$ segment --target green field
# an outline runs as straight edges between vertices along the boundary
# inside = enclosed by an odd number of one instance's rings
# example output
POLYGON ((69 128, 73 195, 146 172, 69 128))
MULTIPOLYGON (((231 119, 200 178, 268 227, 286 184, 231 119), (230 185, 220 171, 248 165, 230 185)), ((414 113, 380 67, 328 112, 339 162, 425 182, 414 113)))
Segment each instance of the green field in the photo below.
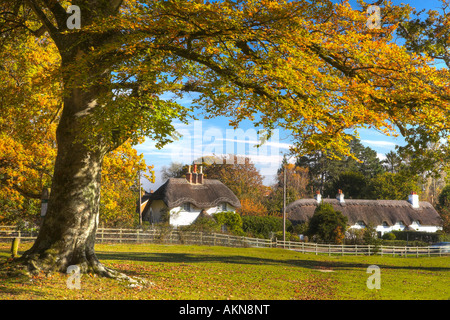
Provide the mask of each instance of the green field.
MULTIPOLYGON (((280 249, 240 248, 170 245, 140 244, 125 245, 121 244, 99 245, 95 247, 100 260, 106 265, 134 277, 146 279, 147 283, 141 286, 132 286, 128 283, 87 274, 82 275, 79 289, 68 289, 66 282, 69 275, 61 274, 11 278, 0 272, 0 299, 147 299, 196 299, 234 300, 239 299, 283 300, 300 299, 335 299, 339 300, 358 299, 408 299, 450 299, 450 257, 426 257, 414 258, 370 256, 333 256, 306 254, 280 249), (366 283, 371 274, 366 272, 369 265, 377 265, 380 269, 381 289, 368 289, 366 283)), ((5 262, 9 256, 10 245, 3 242, 0 246, 0 263, 5 262)), ((20 250, 24 250, 30 245, 22 244, 20 250)))

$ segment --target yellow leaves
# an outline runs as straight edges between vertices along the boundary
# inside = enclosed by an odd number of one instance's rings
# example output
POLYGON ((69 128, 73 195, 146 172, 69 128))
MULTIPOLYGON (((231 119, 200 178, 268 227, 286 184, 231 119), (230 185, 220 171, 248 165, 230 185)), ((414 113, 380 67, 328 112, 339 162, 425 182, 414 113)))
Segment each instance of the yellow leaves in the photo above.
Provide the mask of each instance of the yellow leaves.
POLYGON ((102 182, 101 197, 100 220, 110 225, 134 226, 136 216, 135 212, 138 193, 137 184, 138 174, 154 182, 154 177, 153 166, 148 166, 145 162, 142 154, 138 155, 135 149, 132 148, 129 140, 105 157, 102 169, 102 182))

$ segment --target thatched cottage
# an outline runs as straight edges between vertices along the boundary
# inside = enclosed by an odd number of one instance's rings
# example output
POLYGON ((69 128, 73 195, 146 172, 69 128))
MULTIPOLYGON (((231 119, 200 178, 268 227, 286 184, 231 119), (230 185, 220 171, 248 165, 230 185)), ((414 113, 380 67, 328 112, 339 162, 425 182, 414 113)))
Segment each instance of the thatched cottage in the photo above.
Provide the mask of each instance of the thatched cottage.
POLYGON ((408 200, 374 200, 344 199, 344 195, 340 189, 336 199, 332 199, 322 198, 320 194, 316 194, 315 199, 300 199, 289 204, 286 208, 286 216, 294 225, 308 221, 313 215, 316 208, 321 201, 331 204, 335 210, 340 211, 348 218, 348 227, 360 229, 370 225, 376 226, 376 230, 379 235, 395 230, 411 230, 431 232, 435 232, 442 229, 442 221, 439 215, 432 205, 428 202, 419 201, 418 195, 414 193, 410 195, 408 200))
POLYGON ((239 200, 231 190, 221 182, 215 179, 205 179, 203 176, 201 165, 198 173, 195 165, 192 173, 190 168, 185 178, 170 178, 159 188, 154 192, 143 196, 142 201, 143 210, 142 214, 143 220, 152 223, 158 223, 168 218, 170 225, 175 227, 192 224, 200 215, 210 215, 217 212, 228 211, 234 211, 241 206, 239 200))

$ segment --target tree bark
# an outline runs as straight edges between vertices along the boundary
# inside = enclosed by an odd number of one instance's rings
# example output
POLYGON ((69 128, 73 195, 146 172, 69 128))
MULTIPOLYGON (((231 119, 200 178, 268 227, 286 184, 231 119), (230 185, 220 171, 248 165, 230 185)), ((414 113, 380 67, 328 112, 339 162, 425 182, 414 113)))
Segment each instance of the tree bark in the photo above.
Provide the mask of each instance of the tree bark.
POLYGON ((63 113, 57 131, 58 150, 55 164, 48 210, 36 241, 31 249, 24 253, 21 260, 26 261, 31 270, 56 271, 65 272, 69 265, 78 265, 83 272, 92 271, 101 273, 106 271, 99 262, 94 252, 95 236, 98 224, 102 162, 107 148, 100 143, 94 148, 83 144, 83 140, 79 139, 80 131, 80 118, 76 114, 85 109, 87 105, 93 101, 93 94, 89 92, 83 92, 78 89, 73 89, 70 95, 65 99, 63 113))

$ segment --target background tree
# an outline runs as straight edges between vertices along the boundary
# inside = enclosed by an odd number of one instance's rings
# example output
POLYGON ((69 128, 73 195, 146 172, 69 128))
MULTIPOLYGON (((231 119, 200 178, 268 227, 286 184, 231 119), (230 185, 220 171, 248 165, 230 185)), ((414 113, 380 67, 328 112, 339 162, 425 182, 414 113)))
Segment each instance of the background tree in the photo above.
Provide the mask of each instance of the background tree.
MULTIPOLYGON (((298 158, 295 165, 306 167, 309 171, 310 185, 311 189, 317 190, 321 191, 322 195, 326 196, 334 197, 338 189, 343 189, 343 187, 335 188, 339 183, 339 176, 345 172, 355 172, 354 177, 362 175, 366 181, 379 174, 384 171, 381 161, 374 150, 369 147, 364 147, 358 138, 353 138, 349 144, 352 153, 356 156, 358 160, 351 156, 342 154, 337 159, 332 159, 322 152, 316 152, 298 158)), ((357 194, 356 189, 351 192, 356 196, 362 196, 357 194)), ((345 178, 350 178, 350 175, 345 178)))
MULTIPOLYGON (((437 76, 442 76, 442 83, 448 85, 448 77, 445 76, 450 68, 450 44, 448 40, 448 35, 450 31, 450 22, 449 7, 450 3, 446 0, 440 0, 441 6, 435 10, 422 11, 412 10, 412 18, 399 22, 398 34, 405 40, 405 46, 409 51, 420 54, 426 55, 433 58, 437 67, 437 76)), ((430 174, 438 175, 444 171, 449 169, 450 157, 449 139, 450 133, 450 127, 442 124, 440 132, 430 132, 428 137, 425 136, 430 129, 429 125, 422 125, 417 127, 405 129, 405 136, 408 144, 399 148, 399 152, 404 156, 414 156, 414 160, 411 164, 413 169, 417 172, 427 172, 430 174)), ((443 90, 436 88, 438 90, 437 94, 448 101, 449 95, 448 90, 443 90)))
POLYGON ((251 158, 235 155, 230 155, 226 156, 223 156, 212 164, 208 165, 203 169, 207 179, 218 179, 233 191, 234 194, 240 199, 249 199, 256 203, 261 202, 261 196, 264 192, 265 188, 263 182, 263 178, 258 170, 250 159, 251 158))
POLYGON ((450 232, 450 185, 448 185, 444 187, 439 195, 437 208, 443 221, 443 231, 447 233, 450 232))
POLYGON ((270 214, 277 216, 281 216, 283 211, 284 195, 284 175, 286 175, 286 205, 294 201, 305 197, 312 194, 308 189, 309 177, 308 170, 309 169, 297 166, 293 164, 288 163, 284 157, 280 167, 277 171, 276 181, 271 187, 266 199, 265 198, 264 204, 270 214))
POLYGON ((105 156, 102 172, 102 183, 99 213, 99 221, 103 226, 116 227, 134 227, 138 225, 139 221, 139 217, 136 213, 136 200, 138 199, 139 191, 138 178, 138 174, 154 183, 154 174, 153 167, 146 164, 142 154, 138 155, 135 149, 132 148, 130 142, 126 142, 109 154, 105 156))
POLYGON ((267 216, 269 212, 265 206, 260 202, 246 198, 245 198, 241 200, 240 199, 241 207, 237 209, 237 212, 242 216, 267 216))
POLYGON ((359 199, 364 199, 368 198, 367 192, 367 188, 368 180, 362 173, 358 172, 346 171, 348 172, 343 172, 338 175, 337 178, 333 179, 331 183, 327 185, 324 191, 325 196, 335 197, 339 189, 342 190, 346 198, 359 199))
POLYGON ((385 155, 387 159, 382 160, 382 162, 388 172, 392 173, 396 173, 400 171, 402 167, 402 162, 403 164, 402 158, 394 151, 390 151, 385 155))
POLYGON ((166 180, 170 178, 179 178, 185 174, 183 166, 183 164, 178 162, 173 162, 168 166, 163 166, 161 171, 163 180, 166 180))
POLYGON ((368 195, 367 195, 369 199, 381 199, 400 200, 404 200, 408 199, 408 195, 413 191, 418 193, 420 195, 419 181, 419 177, 412 177, 409 175, 402 172, 398 173, 392 173, 386 172, 375 177, 369 181, 368 186, 368 195))

